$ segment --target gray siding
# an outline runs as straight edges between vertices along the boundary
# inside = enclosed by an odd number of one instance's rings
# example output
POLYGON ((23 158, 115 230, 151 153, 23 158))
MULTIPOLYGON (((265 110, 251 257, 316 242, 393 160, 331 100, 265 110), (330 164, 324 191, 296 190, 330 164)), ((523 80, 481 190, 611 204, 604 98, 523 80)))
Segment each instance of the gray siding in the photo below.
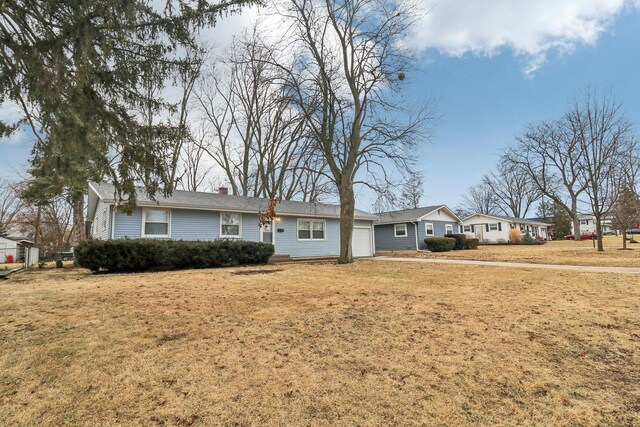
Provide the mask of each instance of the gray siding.
POLYGON ((134 212, 131 214, 120 212, 115 213, 115 231, 113 235, 115 239, 128 238, 133 239, 137 239, 141 237, 142 217, 142 208, 136 208, 134 212))
POLYGON ((375 251, 384 250, 416 250, 415 229, 415 225, 411 222, 407 223, 407 236, 403 237, 395 237, 394 226, 396 224, 391 224, 375 225, 375 251))
POLYGON ((183 209, 172 209, 171 218, 171 238, 177 240, 213 240, 217 238, 219 234, 220 220, 219 212, 191 210, 183 209))
POLYGON ((293 257, 322 256, 339 256, 340 234, 339 219, 326 219, 325 234, 325 240, 319 240, 315 241, 309 240, 297 240, 297 217, 285 217, 283 216, 280 223, 275 223, 273 227, 275 231, 275 243, 276 253, 281 254, 287 254, 293 257))
POLYGON ((112 207, 99 200, 96 209, 94 216, 92 220, 92 234, 93 238, 103 240, 109 239, 111 235, 111 230, 112 222, 111 217, 112 211, 112 207), (105 208, 107 209, 106 216, 107 223, 106 224, 106 228, 102 226, 105 225, 103 221, 105 217, 105 208))
MULTIPOLYGON (((338 256, 340 237, 339 219, 326 219, 325 240, 297 240, 297 221, 298 217, 282 216, 279 222, 273 225, 276 253, 289 255, 293 257, 322 256, 338 256)), ((185 240, 214 240, 220 237, 220 211, 204 211, 184 209, 171 209, 171 238, 185 240)), ((115 238, 140 238, 142 226, 142 208, 137 208, 131 216, 120 212, 115 214, 115 238)), ((254 241, 260 241, 260 235, 257 214, 246 214, 242 214, 241 236, 243 240, 254 241)), ((354 225, 359 226, 370 227, 373 221, 357 220, 354 225)))
POLYGON ((426 244, 425 246, 424 240, 427 236, 426 235, 425 223, 429 223, 433 224, 434 230, 434 235, 428 237, 444 237, 445 233, 445 227, 447 224, 451 225, 453 229, 453 233, 460 233, 459 225, 457 222, 447 221, 428 220, 424 220, 419 223, 419 227, 418 234, 420 249, 426 249, 426 244))

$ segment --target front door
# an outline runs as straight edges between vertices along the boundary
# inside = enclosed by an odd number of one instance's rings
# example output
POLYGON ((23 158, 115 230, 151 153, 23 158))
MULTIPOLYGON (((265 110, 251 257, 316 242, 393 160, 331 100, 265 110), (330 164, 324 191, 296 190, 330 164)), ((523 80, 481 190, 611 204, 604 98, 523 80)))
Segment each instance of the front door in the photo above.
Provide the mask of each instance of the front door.
POLYGON ((265 243, 269 243, 273 244, 275 249, 275 242, 272 223, 264 224, 261 228, 260 237, 260 241, 265 243))
POLYGON ((476 238, 480 240, 481 243, 483 240, 484 228, 484 224, 476 224, 475 226, 474 224, 475 236, 476 238))

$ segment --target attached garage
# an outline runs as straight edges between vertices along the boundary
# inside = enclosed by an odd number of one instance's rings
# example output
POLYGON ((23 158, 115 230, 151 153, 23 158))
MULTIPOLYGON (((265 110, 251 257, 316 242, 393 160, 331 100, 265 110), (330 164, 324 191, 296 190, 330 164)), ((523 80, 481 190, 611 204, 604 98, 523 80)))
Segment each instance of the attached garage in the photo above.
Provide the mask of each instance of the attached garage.
POLYGON ((353 257, 369 257, 373 256, 373 244, 372 227, 355 227, 353 231, 352 246, 352 253, 353 257))

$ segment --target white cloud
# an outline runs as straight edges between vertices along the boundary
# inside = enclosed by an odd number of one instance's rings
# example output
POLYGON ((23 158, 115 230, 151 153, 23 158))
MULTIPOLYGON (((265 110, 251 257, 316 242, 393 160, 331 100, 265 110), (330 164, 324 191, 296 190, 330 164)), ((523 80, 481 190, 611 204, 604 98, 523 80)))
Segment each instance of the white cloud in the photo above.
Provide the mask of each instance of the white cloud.
POLYGON ((590 45, 594 44, 616 16, 626 7, 640 6, 640 0, 468 0, 422 0, 427 13, 416 28, 415 33, 411 39, 414 47, 424 49, 433 48, 452 56, 461 56, 465 54, 484 55, 491 56, 507 48, 516 55, 526 57, 527 63, 523 71, 527 74, 532 74, 544 64, 548 53, 553 50, 563 53, 571 52, 579 45, 590 45))

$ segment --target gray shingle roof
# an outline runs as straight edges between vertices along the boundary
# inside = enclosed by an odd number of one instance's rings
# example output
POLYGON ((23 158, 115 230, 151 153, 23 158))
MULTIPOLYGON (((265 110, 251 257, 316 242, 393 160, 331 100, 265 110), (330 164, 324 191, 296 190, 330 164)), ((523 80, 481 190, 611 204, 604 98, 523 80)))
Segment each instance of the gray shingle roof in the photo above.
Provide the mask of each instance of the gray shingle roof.
POLYGON ((430 206, 412 209, 409 209, 394 211, 379 213, 377 223, 383 223, 404 222, 408 221, 411 222, 416 221, 423 216, 428 214, 438 209, 443 207, 445 205, 437 205, 435 206, 430 206))
MULTIPOLYGON (((270 200, 263 198, 247 197, 204 192, 195 192, 175 190, 171 196, 167 198, 158 195, 155 201, 149 198, 143 188, 137 188, 137 204, 141 206, 148 206, 153 205, 180 208, 192 208, 256 213, 260 211, 265 211, 269 206, 270 200)), ((340 205, 294 201, 281 201, 276 207, 277 214, 322 217, 340 217, 340 205)), ((105 203, 115 203, 115 187, 107 183, 92 183, 91 186, 105 203)), ((355 219, 375 220, 377 216, 356 209, 355 219)))

